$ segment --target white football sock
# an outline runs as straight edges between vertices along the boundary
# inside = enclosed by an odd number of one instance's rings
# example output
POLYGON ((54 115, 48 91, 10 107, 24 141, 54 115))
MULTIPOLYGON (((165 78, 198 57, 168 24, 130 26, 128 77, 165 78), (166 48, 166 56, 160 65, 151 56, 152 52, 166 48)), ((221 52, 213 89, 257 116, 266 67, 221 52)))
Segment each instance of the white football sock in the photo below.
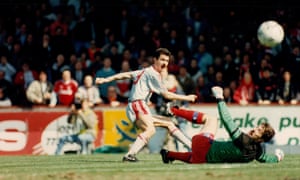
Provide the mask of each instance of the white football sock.
POLYGON ((172 130, 171 129, 170 134, 181 142, 189 148, 191 148, 191 140, 184 135, 181 131, 180 129, 176 128, 172 130))
POLYGON ((126 156, 130 154, 134 155, 138 153, 148 142, 147 138, 144 137, 146 136, 142 133, 138 135, 135 141, 131 146, 129 150, 126 155, 126 156))

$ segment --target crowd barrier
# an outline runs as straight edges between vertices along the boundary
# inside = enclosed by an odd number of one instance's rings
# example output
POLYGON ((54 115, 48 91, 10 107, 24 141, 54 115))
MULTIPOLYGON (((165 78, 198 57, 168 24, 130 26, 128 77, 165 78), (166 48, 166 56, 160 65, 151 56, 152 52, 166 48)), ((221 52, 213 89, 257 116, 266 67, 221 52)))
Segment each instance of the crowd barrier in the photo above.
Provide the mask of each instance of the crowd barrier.
MULTIPOLYGON (((73 133, 73 127, 67 123, 67 117, 69 113, 69 109, 65 107, 50 108, 42 107, 33 107, 32 109, 14 108, 8 108, 0 109, 0 155, 53 155, 55 151, 59 137, 73 133)), ((280 106, 274 105, 266 106, 248 105, 250 106, 229 105, 229 110, 234 121, 240 126, 242 130, 247 131, 262 122, 268 122, 276 129, 276 134, 270 144, 281 146, 287 146, 300 149, 300 106, 280 106)), ((99 118, 98 131, 98 135, 93 145, 96 151, 101 152, 120 151, 127 148, 135 139, 138 132, 132 123, 127 119, 125 111, 125 106, 114 108, 107 106, 101 106, 94 109, 99 118)), ((190 105, 191 109, 218 116, 217 106, 210 104, 208 105, 190 105)), ((186 122, 184 129, 186 133, 190 137, 199 132, 201 125, 197 125, 186 122)), ((216 138, 221 139, 227 139, 229 138, 222 124, 220 122, 216 138)), ((65 145, 65 150, 71 149, 73 145, 65 145)))

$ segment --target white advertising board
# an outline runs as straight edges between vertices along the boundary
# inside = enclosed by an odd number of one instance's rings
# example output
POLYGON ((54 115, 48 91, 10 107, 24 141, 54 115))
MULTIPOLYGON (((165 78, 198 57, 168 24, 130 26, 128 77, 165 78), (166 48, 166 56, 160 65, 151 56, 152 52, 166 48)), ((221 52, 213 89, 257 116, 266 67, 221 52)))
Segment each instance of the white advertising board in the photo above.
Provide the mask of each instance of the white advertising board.
MULTIPOLYGON (((300 106, 228 106, 228 109, 231 115, 233 120, 237 123, 242 130, 246 132, 253 128, 262 122, 269 122, 274 128, 276 132, 275 136, 270 144, 279 145, 300 145, 300 106)), ((219 117, 217 109, 217 106, 210 105, 208 106, 192 106, 189 108, 197 111, 202 112, 219 117)), ((187 123, 185 128, 187 134, 191 137, 195 134, 198 133, 201 128, 201 125, 187 123)), ((216 139, 227 139, 230 137, 219 120, 219 128, 216 135, 216 139)))

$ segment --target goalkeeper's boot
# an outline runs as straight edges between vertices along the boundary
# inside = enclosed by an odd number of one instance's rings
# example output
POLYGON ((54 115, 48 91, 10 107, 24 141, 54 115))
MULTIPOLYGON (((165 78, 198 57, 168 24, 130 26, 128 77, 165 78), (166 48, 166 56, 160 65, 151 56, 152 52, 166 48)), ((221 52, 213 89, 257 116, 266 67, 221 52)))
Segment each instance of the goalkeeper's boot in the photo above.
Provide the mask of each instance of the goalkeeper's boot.
POLYGON ((123 157, 122 161, 125 162, 138 162, 138 160, 135 156, 135 155, 130 154, 128 155, 123 157))
POLYGON ((223 93, 223 89, 222 88, 218 86, 214 86, 213 88, 212 86, 212 90, 211 88, 214 97, 217 99, 224 99, 223 93))
POLYGON ((167 157, 168 153, 169 152, 165 149, 162 149, 160 152, 163 163, 168 164, 169 163, 171 163, 175 160, 172 158, 167 157))

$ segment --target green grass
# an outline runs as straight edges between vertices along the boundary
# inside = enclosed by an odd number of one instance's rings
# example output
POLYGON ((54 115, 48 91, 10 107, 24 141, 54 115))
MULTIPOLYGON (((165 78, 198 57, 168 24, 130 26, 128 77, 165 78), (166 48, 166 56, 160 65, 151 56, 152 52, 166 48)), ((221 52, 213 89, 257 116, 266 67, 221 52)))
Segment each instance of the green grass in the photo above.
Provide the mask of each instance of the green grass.
POLYGON ((257 180, 262 179, 300 180, 300 155, 287 155, 282 163, 274 164, 264 164, 256 162, 245 164, 211 164, 193 165, 187 164, 177 161, 172 164, 162 164, 159 154, 139 154, 138 157, 141 160, 137 163, 121 163, 122 154, 98 154, 94 155, 76 155, 54 156, 0 156, 0 180, 5 179, 13 180, 16 179, 29 180, 40 179, 64 179, 68 180, 83 179, 94 180, 92 179, 103 180, 113 180, 117 179, 126 180, 142 180, 146 179, 157 180, 165 179, 170 180, 176 179, 181 180, 189 180, 196 179, 201 180, 218 179, 227 180, 237 179, 241 180, 248 179, 253 179, 257 180))

